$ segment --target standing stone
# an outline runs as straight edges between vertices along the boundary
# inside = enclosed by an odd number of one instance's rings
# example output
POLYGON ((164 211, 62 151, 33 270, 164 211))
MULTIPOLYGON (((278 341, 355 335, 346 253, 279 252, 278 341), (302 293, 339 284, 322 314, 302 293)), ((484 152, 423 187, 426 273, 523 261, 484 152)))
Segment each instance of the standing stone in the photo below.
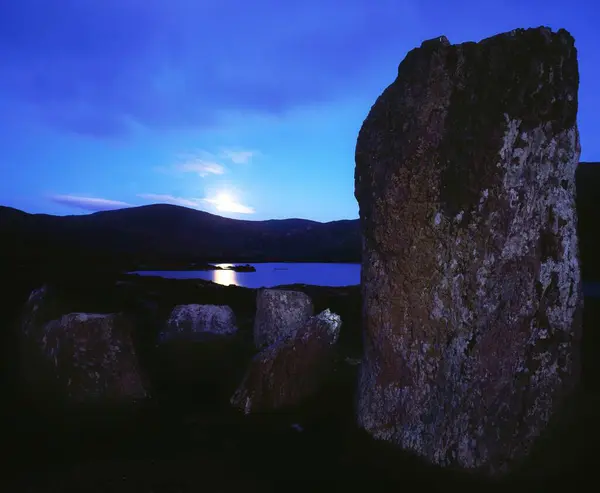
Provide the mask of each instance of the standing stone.
POLYGON ((233 390, 238 384, 250 354, 251 347, 247 348, 244 338, 237 337, 238 328, 233 310, 228 305, 211 305, 187 304, 174 307, 158 336, 158 341, 154 353, 154 367, 158 369, 155 374, 153 380, 157 393, 173 405, 194 405, 196 410, 215 412, 222 403, 226 404, 233 390))
POLYGON ((302 292, 297 291, 273 289, 263 289, 258 291, 257 298, 257 308, 254 325, 254 342, 256 347, 260 349, 273 343, 282 337, 291 335, 304 325, 314 312, 313 303, 309 296, 302 292))
POLYGON ((282 337, 258 353, 251 362, 242 382, 230 400, 233 406, 242 410, 246 414, 271 411, 283 408, 295 406, 321 389, 331 375, 335 353, 334 347, 339 337, 342 322, 340 316, 327 309, 316 316, 310 318, 294 333, 287 337, 282 337))
POLYGON ((24 391, 39 403, 60 402, 67 404, 121 405, 134 403, 149 396, 133 341, 134 323, 132 319, 122 314, 108 314, 75 312, 60 314, 63 310, 68 309, 68 303, 58 297, 47 285, 33 291, 25 305, 21 319, 21 337, 20 354, 24 391))
POLYGON ((494 475, 505 473, 523 457, 578 381, 582 302, 576 228, 574 173, 581 152, 577 127, 578 67, 574 41, 568 32, 540 28, 514 31, 473 43, 451 45, 445 37, 433 39, 411 51, 400 65, 397 78, 376 101, 360 131, 356 148, 355 195, 359 203, 363 238, 362 283, 365 354, 359 381, 357 418, 360 425, 377 438, 390 441, 437 464, 480 470, 494 475))
POLYGON ((159 342, 166 342, 173 339, 186 340, 192 340, 200 338, 207 335, 212 336, 228 336, 233 335, 237 332, 236 319, 233 311, 229 306, 223 305, 211 305, 190 304, 175 306, 166 322, 164 330, 159 333, 159 342))
POLYGON ((133 402, 147 397, 147 391, 144 385, 136 353, 132 340, 133 325, 130 319, 121 314, 70 313, 63 315, 60 319, 51 321, 45 326, 41 347, 45 360, 53 362, 58 381, 65 387, 70 401, 84 403, 118 403, 133 402))

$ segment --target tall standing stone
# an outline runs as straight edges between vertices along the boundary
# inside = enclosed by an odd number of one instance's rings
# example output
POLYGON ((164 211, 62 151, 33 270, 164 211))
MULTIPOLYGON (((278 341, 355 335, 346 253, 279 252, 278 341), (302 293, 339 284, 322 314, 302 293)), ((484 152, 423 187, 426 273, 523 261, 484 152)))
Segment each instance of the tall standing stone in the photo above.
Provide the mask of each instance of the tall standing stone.
POLYGON ((577 126, 578 66, 574 41, 568 32, 539 28, 513 31, 477 42, 452 45, 443 37, 427 41, 409 53, 399 67, 398 76, 374 104, 359 133, 356 151, 355 194, 359 204, 363 238, 362 283, 365 354, 359 381, 357 417, 360 425, 377 438, 388 440, 437 464, 481 470, 491 474, 504 473, 525 454, 578 381, 582 299, 577 245, 574 176, 580 152, 577 126))

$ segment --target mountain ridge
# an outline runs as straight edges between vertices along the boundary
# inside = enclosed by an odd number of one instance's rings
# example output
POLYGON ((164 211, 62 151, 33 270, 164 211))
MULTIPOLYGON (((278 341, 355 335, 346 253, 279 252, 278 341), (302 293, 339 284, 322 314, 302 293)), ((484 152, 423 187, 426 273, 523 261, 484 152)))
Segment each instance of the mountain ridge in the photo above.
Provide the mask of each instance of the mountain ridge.
POLYGON ((298 217, 265 219, 261 220, 253 219, 244 219, 230 218, 198 209, 184 206, 166 203, 154 203, 108 210, 82 213, 83 214, 59 214, 37 213, 28 212, 14 207, 0 205, 0 211, 13 211, 23 215, 62 217, 75 217, 104 215, 112 213, 133 210, 169 209, 183 211, 188 211, 226 220, 235 221, 240 221, 248 223, 283 222, 286 221, 300 221, 309 223, 326 224, 342 222, 347 222, 358 221, 358 218, 352 219, 338 219, 330 221, 320 221, 298 217))
POLYGON ((94 262, 100 264, 133 267, 143 264, 180 264, 214 261, 244 262, 277 261, 360 262, 360 231, 358 219, 323 222, 297 218, 264 220, 246 220, 227 218, 199 210, 168 204, 152 204, 143 206, 77 215, 60 216, 45 214, 33 214, 10 207, 0 206, 0 233, 3 239, 0 251, 3 257, 12 259, 18 263, 31 265, 64 264, 94 262))
MULTIPOLYGON (((181 265, 197 262, 259 262, 268 261, 361 262, 361 239, 359 219, 344 219, 326 222, 297 218, 258 220, 247 220, 227 218, 204 211, 168 204, 152 204, 142 206, 77 215, 32 214, 12 207, 0 206, 0 262, 8 266, 25 265, 35 267, 54 265, 56 270, 72 265, 83 266, 96 265, 128 268, 146 264, 181 265)), ((597 237, 595 231, 600 203, 600 162, 581 161, 577 167, 576 176, 579 248, 584 280, 600 281, 600 260, 597 237)))

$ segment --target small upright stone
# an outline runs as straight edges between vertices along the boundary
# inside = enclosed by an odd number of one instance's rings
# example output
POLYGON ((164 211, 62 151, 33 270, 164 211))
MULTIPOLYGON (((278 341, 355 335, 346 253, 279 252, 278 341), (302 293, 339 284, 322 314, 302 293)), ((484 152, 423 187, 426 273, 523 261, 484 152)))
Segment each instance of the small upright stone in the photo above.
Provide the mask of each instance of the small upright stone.
POLYGON ((47 361, 53 361, 58 380, 66 389, 68 397, 75 402, 90 403, 132 402, 147 397, 135 349, 131 338, 133 327, 131 320, 124 315, 118 314, 71 313, 63 315, 60 319, 51 321, 45 326, 41 349, 47 361))
POLYGON ((377 438, 391 441, 440 465, 477 469, 494 475, 504 473, 528 454, 533 442, 576 385, 578 379, 582 304, 576 223, 574 176, 580 153, 577 117, 579 75, 574 39, 565 31, 542 28, 514 31, 473 43, 450 45, 443 36, 409 52, 400 65, 397 78, 375 102, 361 128, 356 147, 355 195, 359 203, 363 237, 362 284, 365 353, 359 381, 357 415, 359 424, 377 438))
POLYGON ((233 406, 242 410, 246 414, 271 411, 295 406, 318 391, 330 376, 333 366, 334 353, 333 348, 338 339, 342 323, 340 316, 327 309, 316 316, 310 318, 294 333, 280 338, 257 354, 251 362, 242 382, 230 400, 233 406))
POLYGON ((257 298, 257 308, 254 326, 254 345, 259 349, 271 344, 283 336, 291 335, 301 327, 313 314, 314 310, 312 301, 309 296, 304 293, 296 291, 272 289, 263 289, 258 291, 257 298))
POLYGON ((237 330, 235 314, 229 306, 223 305, 210 305, 191 304, 187 305, 178 305, 174 307, 166 323, 165 328, 159 335, 159 342, 165 342, 176 339, 183 340, 189 340, 200 339, 204 336, 227 336, 235 334, 237 330))
POLYGON ((81 313, 77 312, 59 314, 68 307, 47 285, 32 292, 24 308, 21 320, 21 338, 20 351, 23 391, 31 399, 41 404, 55 403, 70 404, 114 405, 131 404, 148 397, 146 380, 143 376, 133 341, 134 323, 132 319, 122 314, 81 313))

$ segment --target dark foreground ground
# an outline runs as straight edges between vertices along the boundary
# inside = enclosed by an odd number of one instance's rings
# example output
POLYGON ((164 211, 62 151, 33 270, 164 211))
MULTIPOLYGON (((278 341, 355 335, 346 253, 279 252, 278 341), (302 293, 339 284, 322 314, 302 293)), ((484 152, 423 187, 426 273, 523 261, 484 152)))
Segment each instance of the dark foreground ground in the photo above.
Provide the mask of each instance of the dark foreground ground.
POLYGON ((252 354, 248 348, 255 305, 255 291, 241 288, 223 288, 206 283, 140 278, 118 278, 108 274, 56 280, 75 298, 75 308, 89 311, 138 310, 145 333, 138 334, 137 343, 153 385, 153 399, 139 408, 119 411, 99 410, 88 411, 36 410, 21 396, 15 376, 14 333, 15 308, 39 280, 38 273, 14 274, 3 314, 3 396, 0 451, 3 455, 4 472, 0 474, 0 492, 125 492, 326 491, 342 489, 445 491, 456 487, 464 491, 545 491, 556 486, 582 492, 597 479, 596 450, 600 433, 600 364, 595 356, 600 345, 596 326, 600 318, 600 300, 586 298, 582 390, 548 434, 540 439, 539 446, 521 472, 495 484, 472 476, 437 470, 384 444, 374 442, 353 425, 353 394, 357 366, 346 361, 360 354, 360 302, 357 288, 338 289, 301 287, 314 297, 317 311, 327 307, 341 314, 344 324, 340 344, 339 364, 329 386, 299 409, 247 418, 230 409, 227 400, 252 354), (240 325, 240 342, 236 362, 204 361, 194 357, 194 347, 180 348, 168 356, 152 353, 150 341, 157 328, 151 320, 162 320, 175 303, 228 303, 235 311, 240 325), (220 378, 207 378, 207 363, 220 378))

